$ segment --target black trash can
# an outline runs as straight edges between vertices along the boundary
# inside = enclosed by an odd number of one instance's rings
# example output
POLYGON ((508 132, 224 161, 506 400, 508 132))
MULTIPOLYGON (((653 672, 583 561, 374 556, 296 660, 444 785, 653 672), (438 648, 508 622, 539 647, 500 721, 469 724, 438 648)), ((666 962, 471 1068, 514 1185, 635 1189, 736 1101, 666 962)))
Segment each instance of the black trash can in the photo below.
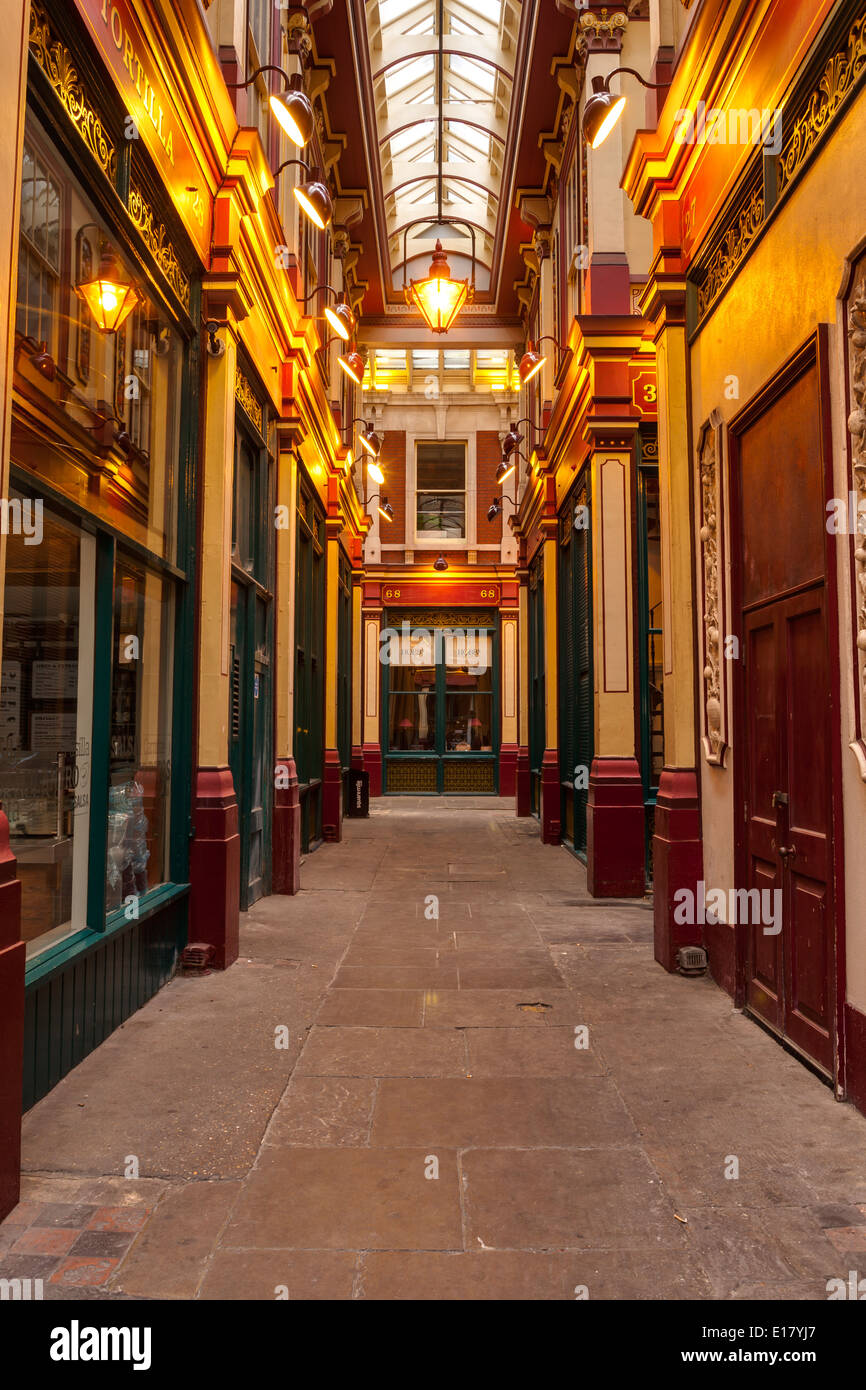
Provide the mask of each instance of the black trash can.
POLYGON ((348 804, 346 808, 346 815, 351 818, 369 817, 369 786, 370 778, 368 772, 350 768, 348 776, 348 804))

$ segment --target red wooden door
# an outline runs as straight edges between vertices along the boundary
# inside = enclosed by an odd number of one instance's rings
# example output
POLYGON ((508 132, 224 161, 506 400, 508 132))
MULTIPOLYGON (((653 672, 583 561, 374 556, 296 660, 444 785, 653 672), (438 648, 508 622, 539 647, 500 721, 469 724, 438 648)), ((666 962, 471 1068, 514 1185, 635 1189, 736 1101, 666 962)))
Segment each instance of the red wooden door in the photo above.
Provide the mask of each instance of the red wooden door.
POLYGON ((829 1074, 833 1073, 836 996, 833 828, 831 674, 829 653, 825 507, 825 391, 814 345, 802 351, 732 424, 732 472, 741 544, 737 585, 742 622, 741 737, 735 740, 745 817, 739 884, 766 892, 771 914, 758 923, 739 909, 746 1007, 829 1074))
POLYGON ((748 923, 746 1006, 827 1071, 832 1072, 834 985, 829 729, 824 586, 779 601, 745 617, 747 888, 765 891, 773 919, 748 923))

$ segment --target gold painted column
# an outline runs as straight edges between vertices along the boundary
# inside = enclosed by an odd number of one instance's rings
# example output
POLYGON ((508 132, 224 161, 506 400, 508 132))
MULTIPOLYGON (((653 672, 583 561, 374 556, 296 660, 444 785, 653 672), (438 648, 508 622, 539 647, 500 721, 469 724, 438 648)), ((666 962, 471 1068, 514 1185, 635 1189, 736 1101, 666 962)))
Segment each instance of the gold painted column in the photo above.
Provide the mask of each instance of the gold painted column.
POLYGON ((274 894, 294 895, 300 888, 301 833, 299 788, 294 755, 294 691, 295 555, 297 528, 297 459, 294 449, 295 433, 290 427, 279 430, 275 522, 276 538, 275 611, 275 746, 277 751, 274 773, 275 782, 272 842, 272 890, 274 894))
POLYGON ((590 773, 587 815, 587 880, 590 893, 599 897, 643 897, 645 892, 645 815, 642 778, 636 752, 636 729, 639 683, 634 657, 637 590, 634 571, 635 544, 632 529, 636 420, 590 421, 583 434, 591 449, 591 500, 593 597, 594 755, 590 773))
POLYGON ((325 697, 325 743, 323 777, 323 839, 329 842, 339 842, 342 837, 343 799, 342 765, 338 742, 339 595, 340 536, 342 531, 342 518, 330 514, 326 520, 325 697))
POLYGON ((363 767, 370 774, 370 797, 382 795, 382 754, 380 732, 380 699, 381 685, 380 634, 382 611, 378 605, 362 606, 363 642, 363 767))
POLYGON ((544 516, 539 523, 543 536, 545 700, 545 746, 541 767, 541 838, 543 843, 558 844, 561 838, 561 797, 558 736, 559 710, 558 668, 558 520, 554 514, 544 516))
POLYGON ((218 308, 211 303, 207 310, 214 318, 230 320, 218 333, 226 349, 220 358, 201 352, 206 400, 204 438, 201 442, 199 490, 201 512, 197 740, 193 811, 194 830, 190 858, 190 941, 213 944, 216 966, 224 969, 237 958, 239 931, 240 847, 237 798, 228 762, 229 744, 232 497, 234 470, 235 426, 235 390, 238 334, 236 314, 223 302, 218 308))
POLYGON ((520 559, 515 573, 519 584, 518 605, 518 744, 515 779, 515 809, 517 817, 525 817, 531 815, 531 789, 529 751, 529 573, 525 561, 525 541, 519 537, 520 559))
MULTIPOLYGON (((0 86, 5 94, 7 114, 0 133, 0 234, 7 293, 0 331, 0 499, 8 500, 11 423, 11 397, 16 278, 14 272, 17 263, 28 38, 28 3, 24 0, 7 0, 3 10, 5 41, 0 52, 0 86)), ((0 803, 0 1078, 0 1221, 17 1205, 20 1193, 20 1143, 22 1103, 25 945, 21 939, 21 884, 17 877, 17 862, 10 845, 8 820, 0 803)), ((0 631, 2 627, 6 535, 0 529, 0 631)))
POLYGON ((659 216, 671 222, 655 260, 642 298, 643 315, 653 323, 657 370, 661 554, 664 640, 664 765, 658 790, 653 841, 655 958, 667 969, 673 972, 681 946, 701 944, 700 927, 675 922, 675 893, 684 888, 695 894, 703 873, 697 770, 697 716, 695 686, 695 593, 690 448, 688 430, 688 352, 685 317, 685 279, 674 234, 678 227, 678 203, 662 204, 659 216))

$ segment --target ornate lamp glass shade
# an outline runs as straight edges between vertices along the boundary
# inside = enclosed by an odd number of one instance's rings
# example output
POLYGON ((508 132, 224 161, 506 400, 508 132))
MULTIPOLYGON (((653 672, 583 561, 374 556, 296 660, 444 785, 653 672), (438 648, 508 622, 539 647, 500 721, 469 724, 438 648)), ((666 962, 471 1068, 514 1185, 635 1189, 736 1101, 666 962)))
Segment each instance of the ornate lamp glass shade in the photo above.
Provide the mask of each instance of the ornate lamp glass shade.
POLYGON ((276 119, 291 141, 298 147, 306 146, 316 125, 312 105, 302 87, 302 77, 296 73, 291 80, 289 91, 282 93, 275 93, 270 96, 270 107, 276 119))
POLYGON ((118 331, 128 316, 140 301, 140 296, 133 286, 124 278, 115 256, 108 248, 104 248, 101 255, 99 270, 96 278, 76 286, 76 292, 87 305, 98 328, 103 332, 113 333, 118 331))
POLYGON ((527 343, 527 349, 520 361, 519 372, 521 384, 526 385, 540 370, 546 360, 546 356, 536 351, 531 340, 527 343))
POLYGON ((349 305, 341 298, 336 304, 327 306, 324 310, 324 315, 330 325, 339 336, 345 341, 349 341, 354 331, 356 322, 355 317, 349 305))
POLYGON ((364 372, 364 360, 357 351, 353 351, 346 356, 341 356, 337 359, 342 370, 358 385, 362 385, 364 372))
POLYGON ((423 280, 410 282, 405 291, 407 302, 420 310, 430 329, 436 333, 445 333, 451 327, 469 295, 469 281, 452 279, 446 255, 438 239, 431 263, 429 276, 423 280))
POLYGON ((592 79, 592 93, 585 103, 582 121, 583 137, 592 149, 598 148, 611 132, 622 114, 626 101, 625 96, 612 94, 607 87, 607 79, 598 75, 592 79))
POLYGON ((317 170, 313 170, 311 178, 306 182, 297 186, 293 190, 294 196, 309 219, 321 230, 325 229, 330 223, 333 213, 333 205, 330 191, 317 170))

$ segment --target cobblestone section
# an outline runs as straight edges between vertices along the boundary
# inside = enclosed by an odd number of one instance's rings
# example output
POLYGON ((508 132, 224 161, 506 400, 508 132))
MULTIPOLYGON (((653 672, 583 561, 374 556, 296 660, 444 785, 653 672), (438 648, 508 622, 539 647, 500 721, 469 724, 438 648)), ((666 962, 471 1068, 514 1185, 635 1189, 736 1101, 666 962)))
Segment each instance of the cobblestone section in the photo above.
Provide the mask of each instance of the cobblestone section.
POLYGON ((669 977, 653 962, 651 902, 601 902, 588 897, 582 867, 567 851, 540 845, 536 828, 493 801, 399 799, 378 802, 368 822, 347 822, 344 844, 324 847, 303 865, 300 896, 264 900, 244 920, 241 962, 223 975, 176 979, 25 1118, 23 1201, 0 1228, 0 1278, 42 1279, 45 1298, 673 1299, 826 1299, 828 1280, 866 1275, 866 1122, 741 1014, 708 978, 669 977))

